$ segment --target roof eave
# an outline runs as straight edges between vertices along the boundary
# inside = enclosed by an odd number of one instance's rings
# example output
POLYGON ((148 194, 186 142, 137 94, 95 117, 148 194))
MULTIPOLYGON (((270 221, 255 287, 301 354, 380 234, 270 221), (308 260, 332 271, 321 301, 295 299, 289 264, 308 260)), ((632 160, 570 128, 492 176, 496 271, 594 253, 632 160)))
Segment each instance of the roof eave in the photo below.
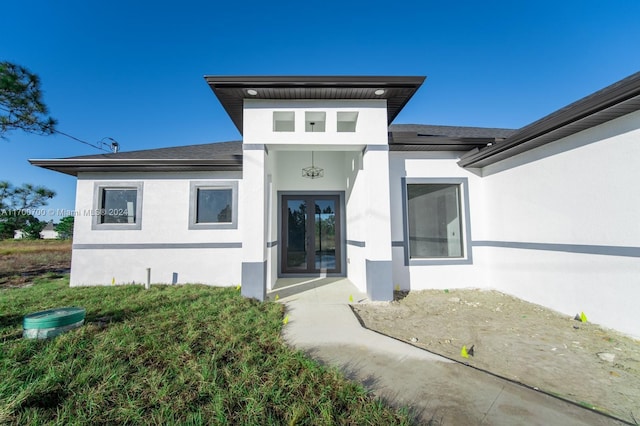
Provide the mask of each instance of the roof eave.
POLYGON ((531 124, 524 127, 501 143, 473 152, 461 159, 458 163, 461 167, 480 168, 497 162, 509 157, 568 136, 630 113, 640 109, 640 72, 639 72, 571 104, 531 124))
POLYGON ((426 76, 226 76, 208 75, 204 77, 208 84, 213 87, 247 87, 247 88, 259 86, 276 87, 324 87, 369 87, 373 86, 378 87, 401 87, 412 86, 419 87, 425 80, 426 76))
POLYGON ((311 91, 316 89, 322 92, 334 89, 340 91, 352 89, 362 91, 371 90, 371 96, 367 93, 366 97, 345 97, 344 99, 383 99, 387 101, 388 123, 391 123, 427 78, 423 76, 211 76, 204 76, 206 81, 241 134, 243 133, 243 104, 245 99, 343 99, 335 94, 319 96, 306 94, 300 95, 299 91, 311 91), (268 95, 259 93, 254 97, 247 94, 248 89, 264 90, 268 95), (373 95, 374 91, 381 88, 391 89, 382 95, 373 95), (290 92, 295 92, 295 97, 284 96, 290 92))
POLYGON ((420 140, 410 140, 412 139, 390 141, 389 146, 391 151, 432 151, 436 150, 443 151, 468 151, 475 148, 479 148, 496 143, 496 138, 453 138, 437 137, 435 138, 420 138, 420 140))
POLYGON ((197 159, 151 159, 147 160, 141 159, 111 159, 107 160, 101 159, 29 159, 30 164, 47 169, 75 176, 82 172, 119 172, 188 171, 242 171, 242 159, 211 159, 207 160, 197 159))

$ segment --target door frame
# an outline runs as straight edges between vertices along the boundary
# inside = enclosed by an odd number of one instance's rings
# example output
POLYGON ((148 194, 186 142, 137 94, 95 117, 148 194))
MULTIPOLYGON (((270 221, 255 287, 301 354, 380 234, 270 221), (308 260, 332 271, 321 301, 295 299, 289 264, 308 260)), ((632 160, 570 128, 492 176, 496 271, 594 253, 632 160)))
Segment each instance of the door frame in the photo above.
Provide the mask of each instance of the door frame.
POLYGON ((277 229, 279 241, 278 246, 280 246, 277 251, 278 277, 317 277, 321 276, 334 277, 347 277, 346 246, 346 225, 345 202, 345 191, 277 191, 277 198, 278 202, 277 211, 277 229), (282 268, 283 264, 283 257, 286 241, 283 240, 283 232, 285 228, 283 222, 283 200, 284 196, 290 197, 293 196, 307 197, 326 196, 337 196, 339 204, 338 208, 339 234, 337 243, 339 244, 339 263, 340 267, 337 272, 309 272, 299 273, 283 272, 282 268))

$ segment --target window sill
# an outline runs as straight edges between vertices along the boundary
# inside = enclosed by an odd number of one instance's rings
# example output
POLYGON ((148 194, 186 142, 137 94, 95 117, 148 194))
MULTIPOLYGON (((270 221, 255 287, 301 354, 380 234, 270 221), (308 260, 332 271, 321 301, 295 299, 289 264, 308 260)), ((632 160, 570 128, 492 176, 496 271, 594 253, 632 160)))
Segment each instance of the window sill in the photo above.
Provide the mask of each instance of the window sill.
POLYGON ((226 229, 237 229, 237 225, 234 223, 189 223, 189 230, 205 230, 226 229))
POLYGON ((129 224, 117 224, 115 223, 111 224, 107 223, 105 224, 101 224, 93 223, 92 230, 100 231, 101 230, 106 230, 110 231, 115 230, 141 230, 141 223, 129 224))
POLYGON ((408 260, 408 266, 435 265, 468 265, 473 264, 472 258, 466 258, 460 257, 452 258, 413 258, 408 260))

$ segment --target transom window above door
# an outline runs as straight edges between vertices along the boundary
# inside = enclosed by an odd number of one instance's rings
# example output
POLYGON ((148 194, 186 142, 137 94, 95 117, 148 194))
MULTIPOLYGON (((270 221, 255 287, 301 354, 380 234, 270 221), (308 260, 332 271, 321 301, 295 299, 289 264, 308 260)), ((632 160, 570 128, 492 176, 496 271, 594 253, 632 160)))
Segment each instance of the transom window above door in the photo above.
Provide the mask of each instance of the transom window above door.
MULTIPOLYGON (((359 113, 358 111, 338 111, 329 113, 329 127, 330 131, 334 131, 340 133, 356 132, 359 113)), ((296 111, 273 111, 272 120, 272 128, 273 132, 296 132, 296 111)), ((309 133, 323 133, 327 131, 327 112, 323 111, 304 111, 304 132, 309 133)))

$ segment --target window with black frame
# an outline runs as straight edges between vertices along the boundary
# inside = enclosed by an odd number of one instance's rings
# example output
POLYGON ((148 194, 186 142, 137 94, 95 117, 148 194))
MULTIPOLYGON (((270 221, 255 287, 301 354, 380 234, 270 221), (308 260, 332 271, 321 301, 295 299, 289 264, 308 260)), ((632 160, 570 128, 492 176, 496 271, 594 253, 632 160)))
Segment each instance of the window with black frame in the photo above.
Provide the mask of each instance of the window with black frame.
POLYGON ((232 223, 232 214, 233 196, 231 188, 197 188, 197 201, 196 223, 232 223))
POLYGON ((137 188, 101 188, 101 193, 99 211, 100 215, 99 224, 135 224, 137 219, 136 213, 137 203, 137 188))

